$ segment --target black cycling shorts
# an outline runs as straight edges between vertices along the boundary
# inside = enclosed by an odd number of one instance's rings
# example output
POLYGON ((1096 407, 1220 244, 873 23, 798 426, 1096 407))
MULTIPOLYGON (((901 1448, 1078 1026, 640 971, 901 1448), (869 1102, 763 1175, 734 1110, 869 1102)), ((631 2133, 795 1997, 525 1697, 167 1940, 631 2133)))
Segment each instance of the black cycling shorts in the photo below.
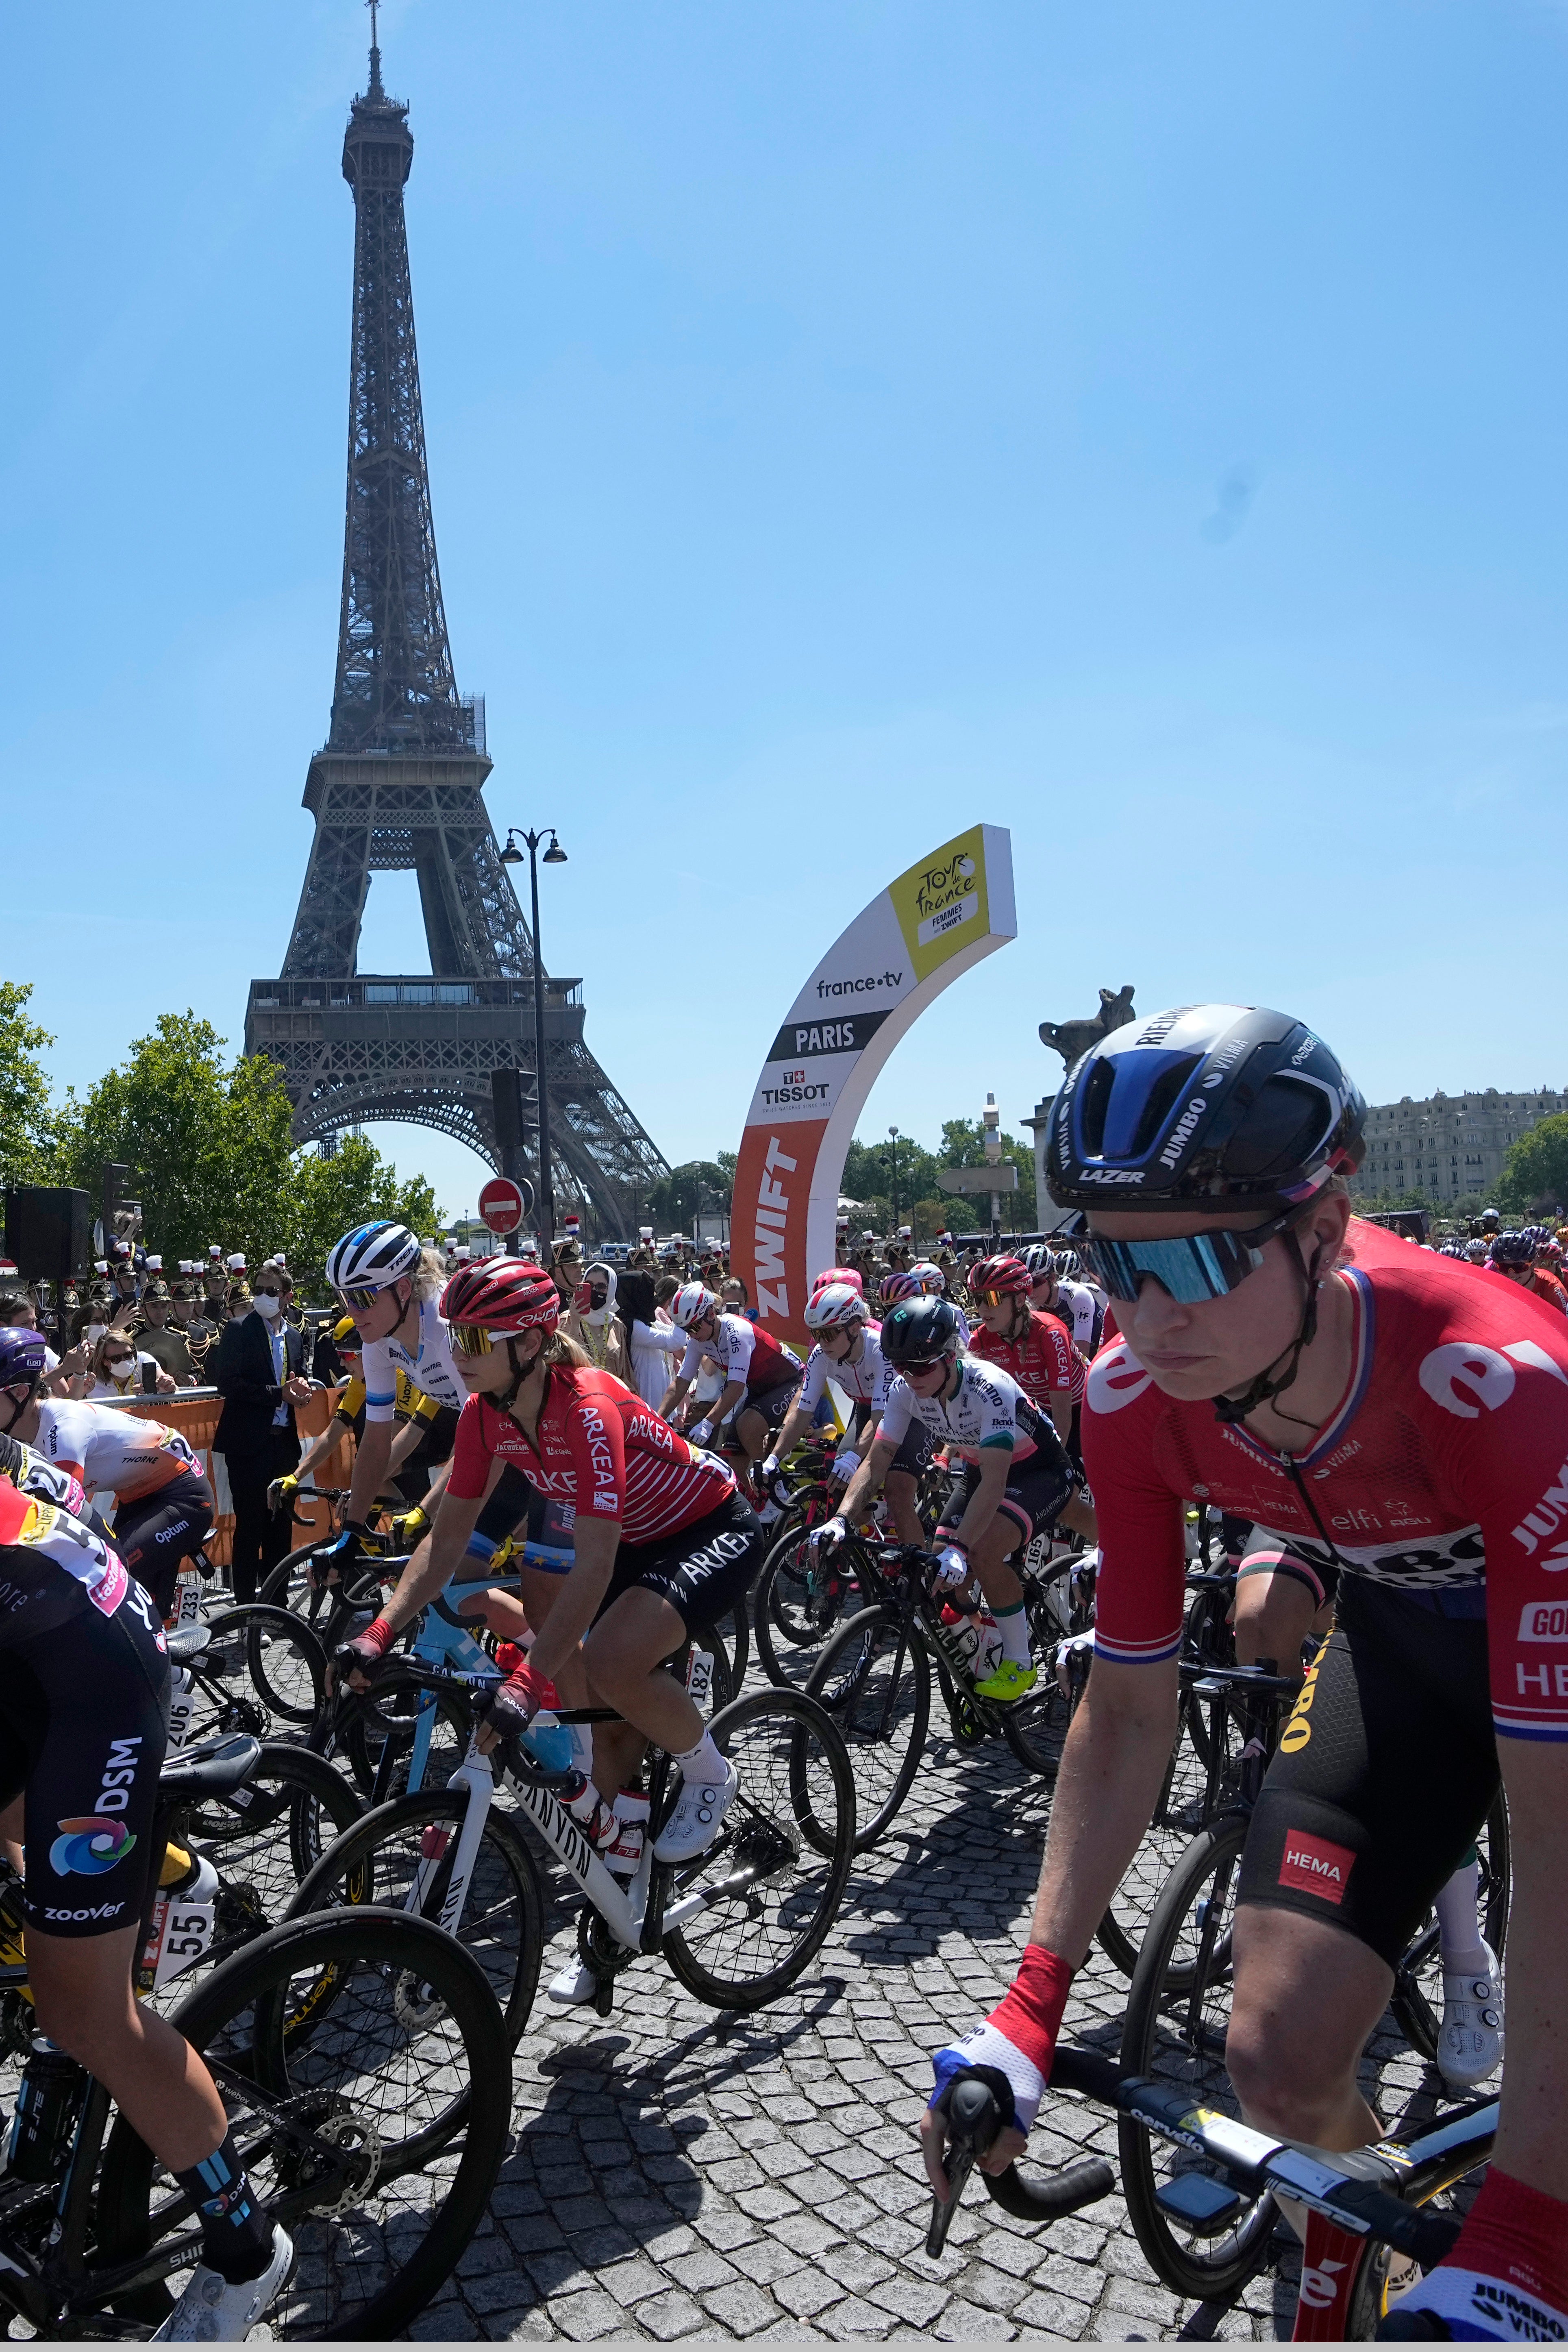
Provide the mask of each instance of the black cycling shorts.
POLYGON ((1265 1573, 1281 1574, 1303 1585, 1313 1597, 1314 1612, 1336 1595, 1339 1580, 1338 1562, 1320 1566, 1308 1559, 1286 1543, 1256 1527, 1248 1527, 1242 1546, 1242 1556, 1236 1571, 1238 1580, 1265 1573))
POLYGON ((913 1417, 889 1466, 887 1473, 903 1472, 918 1478, 930 1467, 938 1447, 937 1433, 918 1419, 913 1417))
POLYGON ((739 1400, 721 1426, 732 1430, 741 1415, 747 1412, 759 1413, 769 1430, 780 1428, 796 1401, 803 1374, 798 1371, 794 1376, 766 1390, 747 1393, 739 1400))
POLYGON ((113 1615, 104 1615, 85 1594, 68 1622, 0 1650, 0 1806, 25 1791, 26 1880, 22 1910, 27 1926, 51 1935, 86 1938, 138 1925, 162 1857, 152 1853, 152 1822, 166 1741, 170 1670, 162 1629, 148 1594, 132 1579, 113 1615))
POLYGON ((393 1482, 404 1499, 414 1504, 422 1503, 433 1473, 449 1459, 454 1446, 459 1414, 457 1408, 442 1405, 434 1415, 420 1417, 421 1439, 395 1475, 393 1482))
POLYGON ((1335 1626, 1321 1646, 1270 1769, 1249 1831, 1237 1900, 1293 1910, 1342 1927, 1395 1966, 1424 1921, 1431 1903, 1474 1843, 1500 1780, 1489 1685, 1487 1629, 1484 1617, 1454 1617, 1354 1573, 1340 1580, 1335 1626))
MULTIPOLYGON (((1010 1468, 1008 1482, 997 1509, 1018 1528, 1019 1536, 1009 1553, 1056 1524, 1061 1510, 1075 1493, 1071 1467, 1059 1444, 1052 1453, 1042 1447, 1010 1468)), ((949 1491, 936 1534, 937 1541, 956 1531, 980 1482, 979 1465, 967 1464, 949 1491)))
POLYGON ((111 1543, 131 1576, 153 1595, 161 1618, 167 1619, 173 1608, 175 1585, 181 1563, 200 1552, 213 1525, 215 1498, 204 1475, 186 1471, 151 1494, 124 1502, 116 1508, 111 1543))
POLYGON ((597 1615, 602 1616, 623 1591, 637 1588, 652 1591, 672 1603, 690 1631, 716 1622, 732 1611, 742 1612, 764 1556, 767 1540, 755 1511, 738 1492, 714 1511, 679 1533, 652 1543, 635 1546, 621 1543, 608 1591, 597 1615))
POLYGON ((476 1522, 475 1534, 495 1546, 517 1531, 526 1519, 536 1497, 533 1486, 520 1469, 511 1463, 504 1465, 500 1477, 476 1522))

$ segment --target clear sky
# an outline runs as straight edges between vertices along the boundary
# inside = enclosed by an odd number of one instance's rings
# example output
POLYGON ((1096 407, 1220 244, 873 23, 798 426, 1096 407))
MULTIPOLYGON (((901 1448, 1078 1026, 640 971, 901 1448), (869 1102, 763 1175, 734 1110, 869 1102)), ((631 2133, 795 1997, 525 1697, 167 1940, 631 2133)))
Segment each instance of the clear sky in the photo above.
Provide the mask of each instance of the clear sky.
MULTIPOLYGON (((555 822, 572 862, 546 877, 546 962, 584 978, 591 1044, 671 1160, 735 1146, 761 1055, 802 978, 840 929, 895 871, 977 818, 1012 828, 1021 935, 934 1007, 889 1063, 862 1127, 935 1135, 993 1089, 1013 1124, 1057 1075, 1035 1032, 1130 980, 1141 1009, 1208 995, 1278 1003, 1312 1019, 1377 1101, 1445 1087, 1563 1085, 1558 849, 1568 728, 1568 10, 1539 0, 1391 0, 1288 7, 1161 0, 759 0, 739 6, 392 0, 382 16, 387 85, 413 110, 409 224, 437 534, 459 685, 487 694, 495 822, 555 822)), ((86 1085, 164 1009, 193 1004, 237 1043, 247 982, 282 960, 311 835, 298 796, 329 713, 340 573, 352 205, 338 165, 349 98, 365 83, 366 12, 350 0, 239 10, 164 0, 155 8, 8 11, 3 179, 7 363, 0 378, 5 976, 33 980, 60 1080, 86 1085)), ((373 885, 361 968, 411 970, 412 877, 373 885)), ((378 1137, 456 1209, 473 1198, 478 1165, 444 1139, 402 1128, 378 1137)))

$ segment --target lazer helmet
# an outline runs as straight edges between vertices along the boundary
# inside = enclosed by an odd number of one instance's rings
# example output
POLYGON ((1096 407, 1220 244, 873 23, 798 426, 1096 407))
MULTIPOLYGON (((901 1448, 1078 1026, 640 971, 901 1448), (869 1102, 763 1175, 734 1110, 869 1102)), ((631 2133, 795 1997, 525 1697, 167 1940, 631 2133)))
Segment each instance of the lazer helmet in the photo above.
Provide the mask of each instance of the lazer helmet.
POLYGON ((885 1360, 899 1368, 918 1368, 956 1353, 959 1339, 959 1320, 956 1309, 946 1298, 910 1297, 895 1305, 881 1325, 881 1348, 885 1360))
POLYGON ((1291 1207, 1308 1202, 1333 1174, 1354 1171, 1364 1153, 1364 1099, 1329 1048, 1303 1024, 1281 1012, 1255 1006, 1209 1003, 1178 1006, 1116 1029, 1100 1040, 1073 1065, 1051 1108, 1045 1156, 1047 1187, 1058 1206, 1079 1209, 1291 1207))
POLYGON ((440 1313, 447 1324, 456 1327, 476 1327, 498 1337, 513 1336, 532 1328, 555 1329, 559 1318, 560 1298, 555 1283, 536 1262, 498 1255, 480 1261, 456 1272, 446 1284, 441 1297, 440 1313))
POLYGON ((978 1299, 989 1294, 1000 1297, 1029 1297, 1033 1287, 1033 1279, 1023 1259, 1009 1255, 1000 1255, 982 1259, 970 1272, 968 1279, 971 1296, 978 1299))
POLYGON ((1491 1255, 1494 1263, 1500 1265, 1532 1265, 1537 1246, 1534 1229, 1527 1227, 1519 1231, 1502 1232, 1494 1236, 1491 1245, 1491 1255))
POLYGON ((420 1260, 422 1244, 403 1224, 382 1220, 361 1224, 342 1235, 329 1253, 325 1268, 328 1283, 340 1296, 355 1303, 368 1303, 370 1297, 411 1272, 420 1260), (362 1300, 354 1299, 359 1293, 366 1294, 362 1300))
POLYGON ((25 1327, 0 1326, 0 1387, 32 1385, 42 1378, 47 1363, 47 1345, 42 1334, 25 1327))
POLYGON ((881 1303, 886 1307, 899 1301, 922 1296, 920 1285, 912 1272, 895 1271, 884 1276, 880 1286, 879 1296, 881 1303))
POLYGON ((808 1330, 816 1331, 842 1328, 850 1323, 864 1321, 866 1313, 864 1300, 859 1291, 843 1283, 833 1282, 815 1292, 804 1308, 804 1319, 808 1330))
POLYGON ((667 1304, 667 1310, 674 1326, 684 1330, 689 1329, 694 1323, 710 1314, 721 1312, 718 1297, 702 1284, 694 1282, 684 1286, 667 1304))

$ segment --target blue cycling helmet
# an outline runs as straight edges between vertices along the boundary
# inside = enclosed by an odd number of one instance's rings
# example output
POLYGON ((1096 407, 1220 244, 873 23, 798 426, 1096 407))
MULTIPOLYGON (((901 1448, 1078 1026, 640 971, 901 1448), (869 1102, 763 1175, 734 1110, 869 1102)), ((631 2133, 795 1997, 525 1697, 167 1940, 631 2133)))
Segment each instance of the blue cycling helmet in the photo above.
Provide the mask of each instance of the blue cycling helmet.
POLYGON ((43 1377, 47 1362, 47 1346, 42 1334, 24 1327, 0 1326, 0 1387, 35 1385, 43 1377))
POLYGON ((1153 1207, 1171 1211, 1236 1206, 1287 1208, 1307 1201, 1334 1174, 1354 1171, 1364 1153, 1364 1099, 1329 1048, 1303 1024, 1286 1013, 1256 1006, 1212 1003, 1178 1006, 1122 1026, 1101 1039, 1073 1065, 1052 1105, 1045 1152, 1047 1187, 1058 1206, 1081 1210, 1153 1207))
POLYGON ((1498 1264, 1521 1265, 1532 1264, 1539 1245, 1535 1227, 1527 1227, 1521 1230, 1499 1233, 1491 1241, 1491 1257, 1498 1264))

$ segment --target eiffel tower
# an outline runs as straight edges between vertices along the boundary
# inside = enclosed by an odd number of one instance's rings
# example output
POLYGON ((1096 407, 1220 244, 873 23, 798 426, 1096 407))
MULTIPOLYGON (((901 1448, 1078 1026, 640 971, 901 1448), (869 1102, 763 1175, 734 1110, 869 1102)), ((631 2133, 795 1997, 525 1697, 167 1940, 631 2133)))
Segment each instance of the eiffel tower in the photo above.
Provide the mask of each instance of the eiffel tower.
MULTIPOLYGON (((402 196, 413 150, 406 107, 385 95, 372 7, 369 90, 353 100, 341 163, 356 207, 346 537, 337 671, 328 743, 310 759, 303 802, 317 822, 308 866, 280 977, 250 983, 244 1046, 282 1064, 300 1144, 367 1121, 399 1121, 438 1129, 502 1167, 492 1116, 491 1070, 501 1066, 534 1074, 534 944, 482 798, 488 773, 483 699, 457 692, 441 593, 429 489, 402 196), (361 975, 356 968, 361 925, 372 872, 416 872, 430 963, 427 974, 361 975)), ((667 1164, 585 1044, 580 980, 545 977, 544 1024, 554 1190, 581 1202, 591 1231, 631 1235, 667 1164)))

